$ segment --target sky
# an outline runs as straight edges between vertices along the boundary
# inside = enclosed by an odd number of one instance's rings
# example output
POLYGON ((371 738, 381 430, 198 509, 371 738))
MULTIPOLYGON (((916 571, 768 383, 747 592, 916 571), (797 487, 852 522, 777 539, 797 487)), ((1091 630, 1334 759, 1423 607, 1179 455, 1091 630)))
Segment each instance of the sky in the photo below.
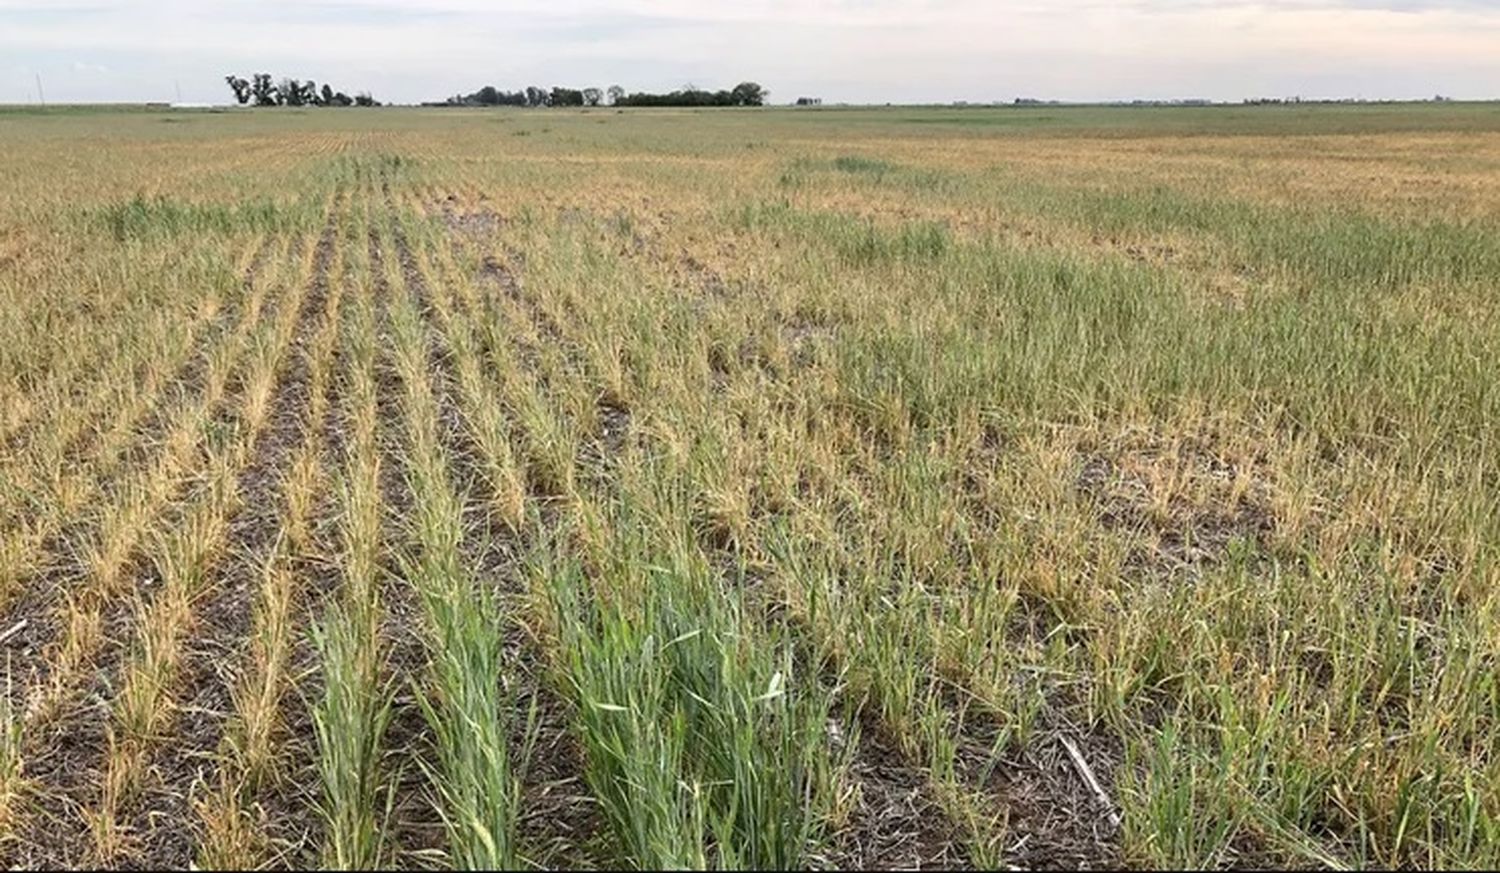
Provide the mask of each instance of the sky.
POLYGON ((767 86, 775 103, 812 95, 831 103, 983 102, 1024 97, 1066 100, 1281 97, 1421 98, 1440 94, 1463 99, 1500 97, 1500 0, 912 0, 501 0, 307 0, 303 2, 233 0, 0 0, 0 103, 35 102, 38 76, 47 102, 177 100, 223 103, 231 98, 223 76, 263 71, 317 81, 398 103, 439 99, 487 84, 512 89, 529 85, 622 86, 629 90, 669 90, 687 84, 719 89, 749 78, 767 86))

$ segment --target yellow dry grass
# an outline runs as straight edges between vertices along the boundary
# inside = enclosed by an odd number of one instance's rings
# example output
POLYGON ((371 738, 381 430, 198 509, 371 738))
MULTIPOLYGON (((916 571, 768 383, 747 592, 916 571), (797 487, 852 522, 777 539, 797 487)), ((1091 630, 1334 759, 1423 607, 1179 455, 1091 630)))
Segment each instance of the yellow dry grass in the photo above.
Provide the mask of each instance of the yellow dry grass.
POLYGON ((0 860, 10 866, 814 866, 1487 866, 1500 861, 1500 507, 1495 283, 1500 273, 1500 119, 1490 106, 1195 110, 451 111, 172 113, 84 110, 7 117, 0 138, 0 638, 8 659, 0 716, 0 860))

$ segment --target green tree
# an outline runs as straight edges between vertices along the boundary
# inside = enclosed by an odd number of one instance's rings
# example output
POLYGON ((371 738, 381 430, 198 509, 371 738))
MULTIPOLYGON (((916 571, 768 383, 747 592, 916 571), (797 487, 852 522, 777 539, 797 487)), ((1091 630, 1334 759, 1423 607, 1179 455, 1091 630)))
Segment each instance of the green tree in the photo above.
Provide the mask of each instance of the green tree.
POLYGON ((231 74, 225 77, 226 82, 231 88, 238 104, 242 105, 246 105, 252 96, 251 83, 244 78, 235 76, 231 74))
POLYGON ((735 86, 731 93, 733 105, 740 106, 762 106, 769 94, 760 84, 748 81, 735 86))
POLYGON ((276 87, 272 83, 270 74, 264 73, 255 73, 253 77, 251 88, 256 106, 273 106, 278 104, 279 98, 276 87))
POLYGON ((581 90, 559 87, 553 87, 547 105, 554 106, 576 107, 584 105, 584 96, 581 90))

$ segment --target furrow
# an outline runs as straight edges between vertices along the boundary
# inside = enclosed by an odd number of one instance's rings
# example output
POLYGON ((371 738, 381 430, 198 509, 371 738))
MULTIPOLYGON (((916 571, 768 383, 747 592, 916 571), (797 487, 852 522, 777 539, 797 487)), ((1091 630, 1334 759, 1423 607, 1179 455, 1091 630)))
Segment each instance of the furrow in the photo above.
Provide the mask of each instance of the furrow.
MULTIPOLYGON (((60 499, 44 503, 40 511, 30 514, 19 528, 0 534, 0 604, 11 617, 7 627, 24 618, 29 623, 25 633, 6 642, 12 650, 44 646, 48 623, 33 618, 57 593, 50 583, 66 569, 73 544, 87 537, 89 526, 98 522, 86 514, 98 498, 108 499, 113 484, 117 497, 130 495, 140 477, 165 461, 161 451, 181 445, 171 435, 192 418, 192 397, 208 398, 223 385, 207 378, 215 350, 225 343, 238 346, 255 326, 253 315, 263 308, 267 288, 259 280, 261 267, 272 242, 259 247, 241 285, 242 298, 233 302, 231 313, 221 316, 179 363, 170 384, 176 388, 177 404, 169 404, 166 385, 137 392, 150 402, 122 404, 106 435, 100 435, 92 451, 80 446, 65 450, 60 474, 54 488, 60 499), (13 600, 6 592, 18 593, 13 600)), ((93 421, 94 414, 78 416, 93 421)))
POLYGON ((95 858, 109 864, 124 856, 153 865, 176 866, 191 857, 190 831, 180 826, 190 819, 188 789, 180 780, 203 763, 203 749, 170 747, 202 740, 205 715, 192 695, 182 693, 204 677, 194 672, 196 655, 191 646, 193 629, 221 622, 214 630, 226 634, 230 643, 244 635, 233 616, 215 614, 226 598, 240 595, 233 587, 243 581, 223 574, 224 563, 255 547, 252 537, 274 536, 245 515, 261 511, 277 487, 290 433, 281 417, 296 400, 296 383, 303 365, 297 355, 298 338, 309 330, 334 244, 331 222, 318 240, 293 300, 279 313, 261 365, 246 379, 243 404, 235 413, 242 434, 225 453, 224 472, 185 514, 182 527, 167 536, 154 556, 162 587, 154 596, 137 604, 137 647, 124 667, 107 742, 108 754, 97 805, 89 814, 95 858))
POLYGON ((143 739, 153 735, 165 713, 163 679, 177 664, 183 626, 191 617, 191 602, 222 538, 226 515, 233 501, 235 473, 249 458, 251 442, 264 417, 282 348, 297 313, 303 285, 299 282, 271 320, 261 321, 258 310, 247 312, 246 324, 259 328, 237 342, 251 358, 243 369, 235 364, 242 351, 228 348, 208 365, 204 395, 184 410, 159 461, 141 487, 145 500, 126 504, 118 515, 107 517, 91 551, 90 570, 77 600, 63 604, 69 610, 46 676, 33 683, 26 723, 39 799, 31 837, 26 850, 79 861, 114 857, 127 849, 113 812, 117 804, 140 787, 143 739), (143 631, 128 667, 123 641, 137 625, 143 631), (74 709, 65 708, 83 692, 87 695, 74 709), (187 500, 179 506, 177 496, 185 488, 187 500), (227 404, 229 396, 239 400, 238 408, 227 404))
MULTIPOLYGON (((283 363, 248 465, 238 472, 235 501, 221 557, 192 612, 189 636, 184 642, 172 730, 151 746, 148 765, 153 776, 129 819, 138 854, 154 867, 187 867, 203 855, 192 831, 183 826, 229 776, 215 772, 229 719, 243 713, 244 697, 237 697, 235 666, 244 657, 254 623, 258 583, 267 575, 273 585, 285 579, 284 546, 296 532, 290 525, 291 518, 305 518, 306 504, 291 500, 296 453, 310 429, 312 372, 320 337, 326 336, 337 315, 329 306, 330 288, 336 281, 338 236, 335 226, 337 211, 318 242, 310 285, 303 299, 289 343, 281 352, 283 363)), ((269 765, 264 713, 258 713, 249 735, 259 744, 243 748, 252 758, 246 767, 259 774, 269 765)), ((264 656, 278 665, 285 656, 273 650, 264 656)), ((286 608, 286 598, 272 593, 277 608, 286 608)))
MULTIPOLYGON (((318 846, 318 864, 339 869, 376 867, 390 862, 393 851, 384 816, 378 812, 390 778, 386 765, 393 690, 390 673, 391 645, 386 629, 389 609, 385 582, 390 535, 386 521, 392 500, 381 435, 381 314, 389 294, 372 262, 360 263, 347 340, 346 438, 339 506, 341 521, 336 534, 340 575, 320 614, 314 615, 313 640, 317 670, 306 691, 315 743, 316 805, 321 813, 318 846)), ((368 215, 368 198, 360 200, 360 209, 368 215)))

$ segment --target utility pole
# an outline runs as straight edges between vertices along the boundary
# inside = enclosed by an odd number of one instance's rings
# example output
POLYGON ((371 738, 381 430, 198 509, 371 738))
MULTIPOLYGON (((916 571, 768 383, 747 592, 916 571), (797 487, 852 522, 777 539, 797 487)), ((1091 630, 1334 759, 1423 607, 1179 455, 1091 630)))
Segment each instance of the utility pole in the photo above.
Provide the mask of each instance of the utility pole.
POLYGON ((180 87, 180 81, 174 79, 174 84, 176 92, 177 102, 182 104, 182 95, 180 87))
POLYGON ((43 109, 45 109, 46 105, 45 97, 42 84, 42 80, 39 71, 35 75, 39 101, 43 109))

